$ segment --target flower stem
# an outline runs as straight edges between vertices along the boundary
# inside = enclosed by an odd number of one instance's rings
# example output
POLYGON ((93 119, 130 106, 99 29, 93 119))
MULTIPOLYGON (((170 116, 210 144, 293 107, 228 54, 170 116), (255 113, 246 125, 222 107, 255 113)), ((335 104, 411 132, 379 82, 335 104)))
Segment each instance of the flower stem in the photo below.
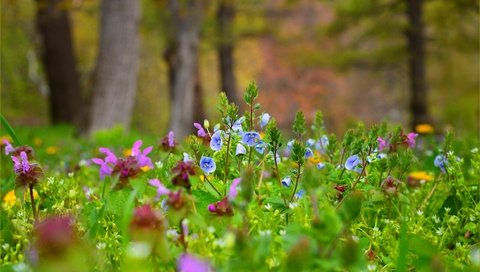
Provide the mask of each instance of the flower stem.
POLYGON ((222 195, 218 189, 212 184, 206 175, 204 175, 205 180, 206 180, 211 187, 216 191, 220 198, 221 196, 222 198, 222 195))
POLYGON ((35 222, 36 223, 38 223, 38 216, 35 206, 36 208, 34 197, 33 189, 33 185, 30 185, 29 188, 30 197, 32 210, 35 222))
MULTIPOLYGON (((231 138, 231 134, 230 132, 227 142, 227 147, 225 163, 224 177, 224 181, 225 185, 227 182, 228 174, 229 166, 228 168, 229 156, 230 146, 231 138)), ((226 192, 226 186, 225 188, 225 194, 226 192)))
POLYGON ((290 202, 292 202, 294 197, 297 190, 298 185, 300 176, 301 176, 301 164, 298 164, 298 173, 296 177, 294 191, 293 190, 292 194, 290 198, 290 202))

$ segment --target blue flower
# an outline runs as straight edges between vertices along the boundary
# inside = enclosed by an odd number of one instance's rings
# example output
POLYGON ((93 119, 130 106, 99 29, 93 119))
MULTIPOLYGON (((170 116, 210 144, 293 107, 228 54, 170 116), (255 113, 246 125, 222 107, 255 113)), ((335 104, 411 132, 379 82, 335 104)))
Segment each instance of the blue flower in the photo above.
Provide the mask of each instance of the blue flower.
POLYGON ((313 147, 315 144, 315 140, 310 138, 306 141, 306 145, 309 147, 313 147))
POLYGON ((264 128, 268 123, 271 117, 268 113, 264 113, 264 115, 263 113, 261 117, 260 124, 261 128, 264 128))
POLYGON ((287 144, 287 149, 290 150, 291 150, 293 146, 294 140, 290 140, 287 144))
POLYGON ((325 154, 328 147, 329 143, 328 137, 325 135, 324 134, 316 144, 316 148, 323 154, 325 154))
POLYGON ((302 189, 298 191, 295 195, 296 198, 299 199, 303 197, 305 193, 304 189, 302 189))
POLYGON ((260 136, 258 132, 250 131, 252 132, 245 132, 242 137, 242 139, 243 143, 244 143, 251 147, 256 145, 258 141, 260 138, 260 136))
POLYGON ((312 150, 310 148, 306 148, 305 154, 305 158, 307 159, 313 156, 314 155, 312 150))
POLYGON ((236 132, 243 132, 242 123, 244 122, 245 118, 243 115, 242 117, 235 121, 233 125, 232 126, 232 130, 236 132))
POLYGON ((379 153, 377 156, 377 159, 382 159, 387 157, 387 155, 383 153, 379 153))
POLYGON ((322 162, 320 162, 317 164, 317 167, 319 170, 323 170, 325 168, 326 164, 322 162))
POLYGON ((362 162, 359 157, 358 155, 352 155, 346 160, 345 167, 346 169, 357 172, 357 173, 361 173, 362 169, 362 162))
POLYGON ((439 155, 437 155, 434 160, 434 165, 440 169, 443 173, 446 173, 446 166, 448 163, 448 161, 445 155, 441 154, 439 155))
POLYGON ((263 141, 259 140, 255 146, 256 151, 261 154, 263 154, 265 150, 266 146, 266 145, 263 141))
POLYGON ((234 154, 239 155, 245 155, 247 151, 245 147, 240 143, 238 143, 236 147, 236 153, 234 154))
POLYGON ((281 182, 282 186, 287 187, 287 188, 290 187, 291 183, 291 179, 288 175, 287 177, 283 178, 281 182))
POLYGON ((200 167, 206 174, 210 174, 214 172, 216 168, 216 164, 212 158, 204 156, 202 156, 200 160, 200 167))
POLYGON ((223 131, 219 130, 212 135, 210 143, 210 146, 212 150, 217 151, 221 149, 223 143, 222 138, 222 132, 223 131))

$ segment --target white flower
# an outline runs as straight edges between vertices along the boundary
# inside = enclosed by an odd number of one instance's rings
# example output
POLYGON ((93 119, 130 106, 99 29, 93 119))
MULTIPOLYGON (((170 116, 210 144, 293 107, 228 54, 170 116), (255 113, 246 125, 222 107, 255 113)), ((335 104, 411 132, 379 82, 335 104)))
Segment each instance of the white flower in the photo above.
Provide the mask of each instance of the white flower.
POLYGON ((418 216, 422 216, 423 215, 423 211, 421 210, 417 210, 417 214, 418 216))
POLYGON ((272 209, 272 205, 269 203, 268 203, 264 206, 266 210, 270 211, 272 209))

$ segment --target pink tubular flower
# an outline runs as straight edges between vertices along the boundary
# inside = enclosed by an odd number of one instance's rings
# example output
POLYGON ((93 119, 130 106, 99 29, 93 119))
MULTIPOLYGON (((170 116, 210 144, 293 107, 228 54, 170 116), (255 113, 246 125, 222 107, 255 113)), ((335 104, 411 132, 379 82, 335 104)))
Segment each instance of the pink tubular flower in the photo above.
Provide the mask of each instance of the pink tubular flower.
POLYGON ((239 178, 233 180, 231 185, 229 189, 228 195, 221 200, 215 203, 213 203, 208 206, 208 210, 212 213, 219 216, 232 216, 233 214, 233 210, 231 204, 231 203, 235 198, 238 194, 238 186, 242 180, 239 178))
POLYGON ((418 135, 419 134, 415 133, 412 132, 408 134, 406 140, 407 143, 410 148, 414 148, 416 146, 416 142, 415 140, 418 135))
POLYGON ((379 137, 377 138, 378 144, 378 151, 382 151, 384 149, 388 147, 388 145, 387 141, 382 138, 383 137, 379 137))

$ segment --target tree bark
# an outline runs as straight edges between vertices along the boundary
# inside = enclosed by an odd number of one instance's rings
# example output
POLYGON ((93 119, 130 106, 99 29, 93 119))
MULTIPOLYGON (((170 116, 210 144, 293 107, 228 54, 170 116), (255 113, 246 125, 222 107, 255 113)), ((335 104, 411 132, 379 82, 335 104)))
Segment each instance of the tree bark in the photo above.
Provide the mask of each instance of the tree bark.
POLYGON ((78 127, 81 123, 83 116, 83 107, 78 76, 75 65, 75 61, 73 45, 71 34, 71 25, 68 11, 64 6, 61 0, 36 0, 36 24, 42 41, 41 57, 46 75, 49 88, 50 118, 53 124, 60 123, 72 123, 78 127))
POLYGON ((423 123, 427 123, 431 121, 428 110, 427 89, 425 78, 425 49, 424 28, 422 14, 423 4, 423 0, 407 0, 407 14, 409 25, 406 33, 407 39, 407 46, 409 62, 408 69, 409 69, 410 91, 411 126, 414 130, 416 125, 423 123))
POLYGON ((137 79, 137 67, 139 42, 138 31, 138 24, 140 9, 140 1, 124 0, 103 0, 101 6, 100 49, 94 76, 93 89, 93 97, 89 130, 89 134, 101 129, 107 129, 119 124, 124 126, 127 131, 129 129, 135 98, 137 79))
POLYGON ((217 46, 219 63, 221 83, 221 90, 225 92, 229 100, 239 106, 241 105, 237 91, 237 85, 234 70, 234 45, 233 26, 233 22, 235 15, 235 9, 233 0, 221 0, 217 11, 218 31, 219 42, 217 46))
POLYGON ((193 125, 195 109, 195 100, 201 102, 200 98, 196 97, 195 92, 195 86, 198 81, 197 72, 198 50, 200 26, 202 17, 202 1, 192 0, 170 0, 168 6, 172 15, 172 21, 173 35, 175 50, 174 64, 173 67, 174 71, 170 72, 170 79, 172 80, 171 89, 171 104, 170 129, 174 131, 179 138, 183 138, 193 131, 193 125))

